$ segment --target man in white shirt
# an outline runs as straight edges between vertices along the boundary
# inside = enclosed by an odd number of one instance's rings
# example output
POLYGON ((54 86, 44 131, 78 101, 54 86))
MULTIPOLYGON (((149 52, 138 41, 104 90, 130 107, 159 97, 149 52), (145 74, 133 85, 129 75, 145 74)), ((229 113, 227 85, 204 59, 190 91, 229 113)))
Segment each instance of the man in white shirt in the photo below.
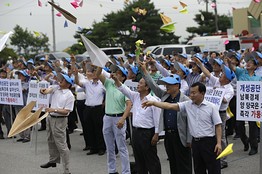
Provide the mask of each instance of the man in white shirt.
POLYGON ((221 174, 220 164, 220 160, 216 160, 217 156, 221 153, 222 149, 221 144, 221 136, 222 132, 221 127, 222 122, 218 110, 214 104, 205 100, 204 97, 206 90, 205 85, 199 82, 197 82, 191 85, 190 92, 190 96, 191 100, 182 102, 174 103, 161 102, 151 101, 146 101, 141 105, 144 107, 152 106, 153 105, 165 109, 171 109, 179 111, 183 111, 187 112, 188 116, 188 120, 189 128, 191 134, 193 138, 192 143, 192 147, 194 166, 194 170, 195 174, 201 174, 206 173, 206 169, 209 174, 221 174))
POLYGON ((49 156, 49 162, 40 166, 42 168, 56 167, 56 163, 60 163, 60 157, 61 157, 63 165, 64 174, 69 174, 69 150, 66 141, 66 131, 68 119, 67 118, 70 112, 73 111, 74 103, 75 98, 69 88, 73 85, 73 80, 69 76, 65 74, 61 74, 60 79, 59 85, 54 85, 47 89, 43 88, 39 91, 43 94, 47 94, 52 93, 51 104, 50 108, 46 108, 46 112, 49 112, 49 116, 47 119, 47 132, 48 138, 49 156))
POLYGON ((137 87, 137 92, 131 91, 128 87, 123 85, 118 79, 116 75, 111 76, 115 81, 116 85, 121 92, 130 99, 133 104, 133 118, 132 116, 133 130, 132 139, 134 155, 136 163, 138 169, 138 173, 145 174, 149 172, 151 174, 161 174, 161 166, 160 161, 157 155, 157 149, 156 145, 158 140, 159 128, 159 122, 161 109, 153 106, 145 109, 142 108, 141 102, 149 100, 158 101, 158 99, 154 97, 150 94, 150 89, 147 85, 144 79, 140 80, 137 87))

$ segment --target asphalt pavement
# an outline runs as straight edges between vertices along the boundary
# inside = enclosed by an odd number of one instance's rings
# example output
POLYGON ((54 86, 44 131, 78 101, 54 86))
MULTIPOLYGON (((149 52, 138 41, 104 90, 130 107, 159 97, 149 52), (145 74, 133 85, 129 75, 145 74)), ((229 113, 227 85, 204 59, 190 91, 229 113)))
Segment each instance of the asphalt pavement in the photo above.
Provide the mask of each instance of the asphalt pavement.
MULTIPOLYGON (((55 168, 44 169, 40 168, 40 165, 47 162, 49 158, 46 131, 39 132, 33 132, 32 139, 29 143, 16 142, 16 139, 7 139, 0 140, 0 174, 59 174, 63 172, 61 163, 55 168)), ((80 136, 81 130, 79 129, 70 135, 71 143, 72 147, 70 153, 70 170, 72 174, 107 174, 106 154, 102 156, 94 155, 87 156, 85 151, 81 150, 84 148, 84 143, 83 136, 80 136)), ((234 152, 228 156, 228 167, 222 170, 222 174, 259 174, 260 149, 257 155, 249 156, 248 153, 243 151, 243 146, 239 138, 234 140, 232 136, 228 136, 228 143, 234 143, 233 148, 234 152)), ((161 161, 162 169, 162 174, 170 174, 169 165, 164 147, 164 143, 161 139, 158 145, 158 154, 161 161)), ((130 156, 130 161, 134 161, 131 147, 128 140, 127 143, 130 156)), ((118 171, 121 171, 121 165, 119 156, 117 156, 117 161, 118 171)), ((5 126, 2 127, 5 131, 5 126)))

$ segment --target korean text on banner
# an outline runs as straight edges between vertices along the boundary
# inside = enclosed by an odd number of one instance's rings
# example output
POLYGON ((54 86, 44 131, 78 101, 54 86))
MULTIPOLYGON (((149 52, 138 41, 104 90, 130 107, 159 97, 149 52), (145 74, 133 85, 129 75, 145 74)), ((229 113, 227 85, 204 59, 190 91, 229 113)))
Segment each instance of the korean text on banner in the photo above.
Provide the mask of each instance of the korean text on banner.
POLYGON ((21 80, 9 79, 0 79, 0 104, 13 105, 24 105, 23 101, 22 88, 21 84, 21 80))
POLYGON ((208 101, 216 105, 218 109, 219 109, 223 99, 225 93, 225 89, 221 88, 206 87, 208 88, 206 88, 205 99, 208 101))

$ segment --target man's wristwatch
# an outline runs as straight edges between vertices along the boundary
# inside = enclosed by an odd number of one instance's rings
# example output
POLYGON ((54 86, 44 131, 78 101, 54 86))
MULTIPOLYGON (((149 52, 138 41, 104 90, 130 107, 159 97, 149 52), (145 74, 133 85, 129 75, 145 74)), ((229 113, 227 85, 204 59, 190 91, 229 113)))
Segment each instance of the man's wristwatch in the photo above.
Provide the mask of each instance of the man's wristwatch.
POLYGON ((56 109, 55 108, 54 113, 57 113, 58 110, 56 109))

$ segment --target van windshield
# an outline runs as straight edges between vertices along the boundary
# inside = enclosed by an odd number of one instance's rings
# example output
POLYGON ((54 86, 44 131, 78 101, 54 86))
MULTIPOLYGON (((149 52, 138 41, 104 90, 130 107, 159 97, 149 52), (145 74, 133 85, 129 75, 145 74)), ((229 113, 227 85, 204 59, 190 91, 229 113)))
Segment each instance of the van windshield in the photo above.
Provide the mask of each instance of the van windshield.
POLYGON ((227 43, 226 46, 226 50, 232 49, 235 50, 240 50, 240 46, 239 41, 229 41, 228 45, 227 43))
POLYGON ((201 52, 200 48, 197 46, 192 46, 184 48, 186 49, 186 54, 191 54, 192 52, 197 53, 201 52))
POLYGON ((179 54, 183 53, 183 49, 181 48, 177 48, 172 47, 168 48, 164 48, 163 53, 163 55, 173 55, 175 53, 181 53, 179 54))
POLYGON ((112 49, 108 50, 101 50, 104 51, 106 55, 114 55, 123 54, 122 50, 120 49, 112 49))

